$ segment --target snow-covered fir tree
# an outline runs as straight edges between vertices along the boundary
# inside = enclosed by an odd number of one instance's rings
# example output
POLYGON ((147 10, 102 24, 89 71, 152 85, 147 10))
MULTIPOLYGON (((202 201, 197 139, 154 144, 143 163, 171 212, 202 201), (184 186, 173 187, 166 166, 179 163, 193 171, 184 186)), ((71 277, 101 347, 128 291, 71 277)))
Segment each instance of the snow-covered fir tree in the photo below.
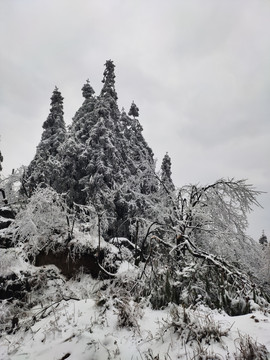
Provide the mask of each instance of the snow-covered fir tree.
POLYGON ((102 81, 104 85, 103 86, 101 90, 100 96, 102 107, 102 108, 107 110, 108 111, 109 111, 111 117, 116 120, 119 116, 120 113, 119 110, 117 103, 118 96, 115 87, 115 66, 112 60, 107 60, 105 64, 105 69, 103 75, 103 79, 102 81))
POLYGON ((37 185, 42 183, 47 184, 58 190, 60 183, 61 164, 60 153, 60 149, 66 138, 66 129, 63 114, 64 116, 63 105, 63 98, 60 91, 55 86, 51 99, 51 107, 49 115, 45 122, 43 124, 43 131, 40 143, 37 147, 36 153, 34 158, 28 167, 23 177, 23 188, 29 197, 33 192, 37 185))
POLYGON ((78 110, 73 118, 72 123, 67 133, 66 140, 61 148, 62 181, 61 179, 62 188, 62 192, 67 193, 68 203, 77 202, 75 203, 85 204, 87 195, 85 191, 83 191, 84 187, 83 180, 87 175, 87 169, 91 156, 90 154, 91 150, 87 145, 87 141, 95 123, 95 118, 93 113, 96 103, 96 98, 94 95, 94 91, 88 79, 81 89, 84 100, 83 104, 78 110))
POLYGON ((166 189, 168 191, 173 191, 175 188, 173 181, 171 177, 172 173, 171 168, 171 159, 167 152, 162 160, 161 171, 161 178, 162 184, 166 189))
MULTIPOLYGON (((85 195, 85 203, 90 203, 94 205, 98 212, 108 219, 108 232, 111 236, 122 235, 128 235, 131 214, 130 209, 134 210, 136 199, 142 193, 148 194, 152 191, 150 178, 154 178, 155 164, 153 158, 153 152, 148 146, 142 134, 142 128, 138 120, 129 118, 125 113, 120 114, 117 102, 118 97, 115 88, 114 63, 110 60, 106 62, 103 81, 104 84, 100 94, 96 99, 95 105, 93 109, 88 115, 88 120, 84 122, 84 127, 90 124, 91 129, 87 133, 84 145, 82 143, 83 155, 83 160, 88 162, 85 167, 85 175, 79 180, 85 195), (132 183, 137 185, 133 187, 133 193, 131 196, 130 185, 132 183)), ((81 118, 79 121, 76 115, 74 120, 77 124, 81 123, 81 118)))

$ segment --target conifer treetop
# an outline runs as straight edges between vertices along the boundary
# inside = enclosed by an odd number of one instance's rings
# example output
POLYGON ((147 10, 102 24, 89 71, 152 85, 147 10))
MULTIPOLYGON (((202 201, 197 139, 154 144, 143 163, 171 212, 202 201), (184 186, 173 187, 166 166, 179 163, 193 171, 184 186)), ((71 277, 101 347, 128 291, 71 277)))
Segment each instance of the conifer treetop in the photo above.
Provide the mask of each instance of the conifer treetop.
POLYGON ((169 155, 168 156, 168 152, 167 151, 163 158, 161 168, 165 175, 166 174, 168 177, 171 176, 172 172, 171 171, 171 159, 169 155))
POLYGON ((171 178, 172 173, 171 168, 171 159, 167 151, 162 161, 161 170, 161 179, 164 184, 168 187, 169 187, 169 190, 174 190, 175 187, 171 178))
POLYGON ((262 235, 259 240, 259 243, 263 245, 267 245, 268 242, 267 237, 264 232, 264 229, 262 232, 262 235))
POLYGON ((57 86, 55 86, 55 88, 51 97, 51 106, 50 113, 47 119, 43 124, 43 128, 46 129, 54 127, 60 127, 65 128, 65 124, 63 118, 64 111, 63 110, 63 101, 64 99, 59 90, 57 86))
POLYGON ((86 99, 90 99, 93 95, 95 92, 90 84, 90 83, 89 79, 87 79, 85 84, 83 85, 82 90, 83 97, 86 99))
POLYGON ((62 97, 61 93, 56 85, 55 88, 51 97, 51 107, 53 108, 54 106, 58 106, 62 108, 63 110, 63 102, 64 98, 62 97))
POLYGON ((135 117, 139 117, 139 109, 134 102, 134 100, 131 105, 130 109, 128 113, 129 116, 133 116, 135 119, 135 117))
POLYGON ((112 60, 107 60, 105 64, 105 69, 103 74, 103 78, 102 82, 104 83, 103 87, 101 91, 101 96, 105 97, 108 95, 112 97, 116 102, 118 98, 115 88, 115 74, 114 70, 115 66, 112 60))

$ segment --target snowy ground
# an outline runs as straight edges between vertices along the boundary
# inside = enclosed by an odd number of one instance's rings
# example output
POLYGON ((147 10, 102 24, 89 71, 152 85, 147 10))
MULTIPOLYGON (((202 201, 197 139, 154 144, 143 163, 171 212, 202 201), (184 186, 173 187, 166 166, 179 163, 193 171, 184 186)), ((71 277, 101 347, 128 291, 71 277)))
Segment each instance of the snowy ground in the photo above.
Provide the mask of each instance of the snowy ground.
POLYGON ((100 282, 92 280, 90 276, 82 275, 80 282, 71 280, 66 284, 70 293, 78 296, 80 300, 68 299, 51 304, 36 307, 19 319, 20 329, 13 334, 4 334, 0 339, 0 360, 7 360, 49 360, 60 360, 66 359, 73 360, 94 360, 117 359, 127 360, 158 359, 245 359, 241 353, 244 343, 250 340, 247 335, 252 338, 253 347, 257 347, 263 343, 270 352, 270 314, 256 310, 251 314, 235 317, 231 317, 223 312, 213 311, 202 306, 196 309, 184 309, 180 306, 171 305, 165 309, 157 311, 150 308, 146 302, 138 304, 131 301, 128 297, 122 298, 108 292, 108 289, 103 292, 100 282))
MULTIPOLYGON (((36 267, 23 260, 23 251, 19 248, 0 249, 0 275, 16 274, 18 279, 28 272, 40 286, 30 292, 27 300, 22 309, 9 306, 9 299, 0 302, 0 360, 104 360, 108 359, 125 360, 167 360, 182 359, 191 360, 270 359, 270 356, 265 355, 266 349, 270 352, 270 309, 261 310, 255 303, 253 313, 247 315, 232 317, 223 312, 202 306, 187 309, 171 304, 163 310, 153 310, 147 298, 135 303, 125 288, 125 280, 137 272, 134 266, 124 259, 117 271, 118 280, 122 280, 122 286, 117 287, 109 280, 95 280, 89 275, 80 273, 73 279, 67 281, 55 266, 36 267), (11 322, 14 316, 19 316, 18 326, 13 333, 6 327, 7 321, 11 322), (257 358, 253 353, 262 356, 257 358)), ((118 250, 111 244, 105 244, 113 255, 118 250)), ((80 235, 80 244, 83 243, 80 235)))

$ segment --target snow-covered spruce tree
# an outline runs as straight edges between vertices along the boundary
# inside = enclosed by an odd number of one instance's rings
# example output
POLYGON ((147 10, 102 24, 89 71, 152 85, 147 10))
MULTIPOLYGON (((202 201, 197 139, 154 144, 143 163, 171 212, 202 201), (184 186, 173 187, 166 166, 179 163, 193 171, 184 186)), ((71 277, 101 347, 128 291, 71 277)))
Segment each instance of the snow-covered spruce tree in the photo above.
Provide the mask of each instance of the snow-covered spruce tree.
POLYGON ((97 121, 92 130, 89 140, 89 144, 91 144, 92 154, 88 172, 92 176, 85 182, 85 188, 90 196, 88 201, 94 202, 100 213, 104 211, 106 216, 115 219, 107 222, 111 224, 109 231, 110 236, 130 236, 129 227, 134 217, 134 213, 142 215, 146 210, 143 201, 142 203, 141 195, 149 196, 153 189, 151 185, 153 181, 154 162, 152 152, 148 147, 141 133, 142 129, 137 121, 132 125, 130 130, 131 134, 127 139, 125 129, 121 118, 113 118, 107 108, 107 102, 104 103, 100 97, 98 107, 95 109, 97 121))
POLYGON ((117 216, 117 225, 118 229, 125 227, 130 229, 127 233, 134 239, 138 237, 138 225, 139 227, 139 234, 144 234, 143 228, 157 217, 156 205, 158 201, 157 196, 158 185, 155 172, 155 162, 153 156, 153 152, 146 142, 142 134, 142 126, 136 118, 131 119, 123 110, 120 117, 120 124, 117 131, 121 130, 119 137, 119 146, 124 162, 124 166, 122 172, 124 176, 123 184, 117 190, 115 203, 117 216))
POLYGON ((103 86, 101 90, 100 97, 102 100, 103 105, 108 109, 111 117, 116 120, 119 116, 120 114, 117 102, 118 97, 115 88, 115 66, 112 60, 107 60, 105 64, 105 69, 103 75, 104 76, 102 81, 104 85, 103 86))
POLYGON ((102 203, 108 199, 108 195, 103 193, 112 188, 115 181, 120 181, 120 178, 116 179, 116 173, 119 169, 119 154, 117 154, 116 136, 117 118, 117 96, 114 85, 114 66, 112 61, 107 61, 103 80, 104 84, 100 96, 94 98, 94 92, 88 80, 82 89, 85 100, 81 107, 74 116, 72 124, 69 131, 69 135, 63 149, 63 154, 65 189, 71 202, 73 201, 81 204, 94 203, 99 213, 101 208, 103 208, 102 203))
POLYGON ((153 189, 155 163, 153 159, 153 153, 143 138, 141 125, 137 119, 132 119, 124 113, 120 114, 117 102, 117 95, 115 87, 114 63, 108 59, 105 65, 102 91, 98 97, 93 96, 94 92, 88 81, 82 89, 85 100, 82 106, 75 115, 66 141, 63 147, 63 167, 66 173, 63 177, 65 185, 63 191, 67 193, 70 203, 74 202, 85 205, 90 204, 95 207, 98 216, 103 219, 103 234, 108 237, 115 236, 129 236, 131 223, 136 222, 135 215, 143 217, 146 211, 145 202, 142 195, 149 196, 153 189))
POLYGON ((43 183, 51 186, 57 190, 60 183, 61 161, 59 154, 60 148, 66 138, 66 130, 63 115, 63 98, 57 87, 55 87, 51 99, 51 107, 49 115, 47 119, 43 124, 43 131, 40 143, 37 147, 36 153, 34 159, 32 160, 25 173, 22 180, 22 187, 28 196, 32 194, 37 185, 43 183))
POLYGON ((66 141, 61 148, 60 153, 62 161, 62 192, 67 193, 68 204, 72 204, 74 202, 81 204, 85 204, 87 195, 85 191, 83 191, 84 185, 82 180, 87 176, 87 167, 91 158, 91 148, 88 147, 87 141, 94 125, 96 121, 93 113, 96 103, 96 98, 93 93, 95 93, 88 79, 82 88, 82 94, 84 98, 84 102, 75 115, 66 137, 66 141))
POLYGON ((171 177, 172 173, 171 168, 171 159, 167 152, 162 160, 161 171, 161 180, 162 184, 161 184, 163 188, 165 187, 166 189, 164 190, 169 191, 174 191, 175 189, 175 187, 173 181, 171 177))
POLYGON ((149 147, 142 134, 143 128, 138 119, 135 118, 131 119, 124 111, 120 117, 120 121, 124 138, 123 144, 128 144, 125 149, 129 151, 126 153, 126 162, 133 176, 136 174, 138 179, 140 178, 140 174, 144 173, 144 181, 140 181, 141 192, 146 194, 156 190, 157 183, 153 189, 153 176, 155 173, 155 162, 153 156, 153 150, 149 147))

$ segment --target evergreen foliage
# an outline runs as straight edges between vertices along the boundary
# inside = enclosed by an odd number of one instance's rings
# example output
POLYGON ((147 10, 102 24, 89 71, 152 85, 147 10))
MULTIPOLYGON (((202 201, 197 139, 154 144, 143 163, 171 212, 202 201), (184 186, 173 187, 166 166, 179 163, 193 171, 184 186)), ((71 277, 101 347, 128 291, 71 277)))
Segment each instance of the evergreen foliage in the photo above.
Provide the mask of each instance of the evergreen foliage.
POLYGON ((91 86, 90 83, 89 79, 87 79, 86 84, 85 83, 82 89, 83 97, 86 99, 90 99, 93 95, 95 92, 91 86))
POLYGON ((130 108, 128 115, 131 116, 135 117, 134 118, 139 116, 139 109, 134 102, 135 101, 133 101, 130 108))
POLYGON ((104 76, 102 81, 104 84, 101 91, 101 96, 105 97, 108 96, 112 97, 116 102, 118 98, 115 88, 115 74, 114 70, 115 66, 112 60, 107 60, 105 64, 105 69, 103 75, 104 76))
POLYGON ((268 242, 267 237, 264 232, 263 230, 262 235, 259 240, 259 243, 263 246, 267 246, 268 242))
POLYGON ((119 116, 119 111, 117 103, 118 96, 115 87, 115 72, 114 70, 115 66, 112 60, 107 60, 105 64, 105 69, 103 75, 103 79, 102 81, 104 85, 102 87, 100 95, 101 103, 100 102, 101 107, 99 110, 101 115, 105 115, 106 114, 106 110, 108 111, 112 118, 116 120, 119 116))
POLYGON ((71 125, 67 134, 66 139, 61 149, 61 153, 62 177, 61 182, 62 186, 61 191, 67 193, 68 203, 76 202, 81 204, 85 204, 87 195, 84 189, 83 179, 85 179, 87 175, 87 170, 91 157, 91 149, 89 149, 87 142, 90 134, 97 118, 94 117, 94 111, 97 101, 94 96, 94 92, 88 79, 82 88, 82 94, 85 99, 82 105, 76 113, 74 117, 71 125))
POLYGON ((58 190, 60 183, 61 166, 59 152, 60 154, 60 149, 66 138, 66 131, 64 119, 63 102, 63 98, 57 87, 55 87, 51 99, 51 108, 47 119, 43 124, 43 131, 40 143, 37 147, 36 154, 23 177, 23 188, 29 197, 37 186, 37 185, 42 183, 47 184, 58 190))
POLYGON ((41 141, 37 148, 37 152, 24 177, 24 187, 30 195, 37 185, 43 183, 50 185, 57 191, 66 194, 67 201, 70 206, 74 203, 85 205, 90 204, 94 207, 97 215, 103 218, 103 222, 107 224, 103 230, 103 235, 107 237, 114 236, 130 236, 134 225, 139 218, 149 218, 151 212, 156 204, 156 199, 151 198, 157 191, 158 185, 155 176, 155 164, 152 151, 146 142, 142 134, 143 128, 135 116, 138 116, 138 109, 133 102, 132 119, 125 112, 119 113, 117 101, 118 97, 115 88, 115 64, 109 59, 105 64, 105 68, 102 81, 103 85, 99 96, 96 97, 88 79, 82 88, 83 103, 73 118, 71 125, 66 134, 63 119, 63 98, 56 87, 51 100, 51 111, 43 126, 44 130, 41 141))
POLYGON ((171 159, 168 154, 169 153, 166 153, 162 161, 161 170, 161 180, 166 188, 170 191, 176 190, 175 189, 175 187, 171 177, 172 173, 171 168, 171 159))

